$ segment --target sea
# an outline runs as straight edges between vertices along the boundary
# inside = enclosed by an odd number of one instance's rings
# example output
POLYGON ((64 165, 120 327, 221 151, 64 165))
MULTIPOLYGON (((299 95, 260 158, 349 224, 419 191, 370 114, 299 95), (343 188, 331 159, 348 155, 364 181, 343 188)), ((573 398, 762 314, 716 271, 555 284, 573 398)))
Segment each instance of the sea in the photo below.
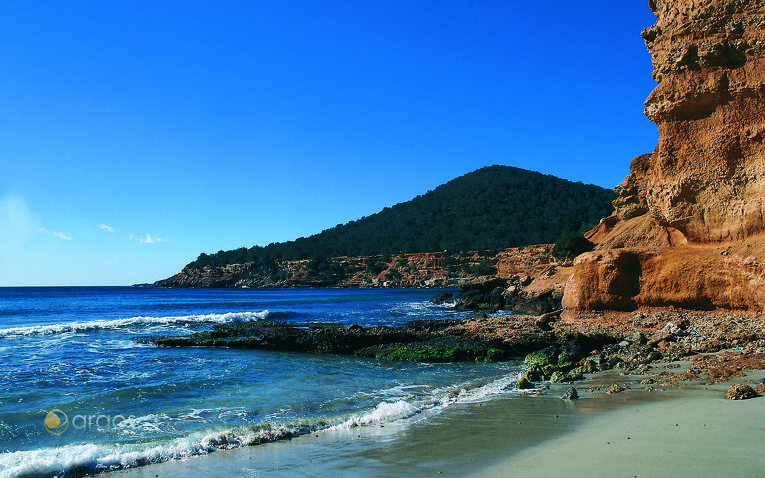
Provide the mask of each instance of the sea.
POLYGON ((363 427, 425 425, 446 410, 458 404, 487 402, 512 393, 522 366, 521 362, 419 363, 385 361, 352 356, 214 348, 159 348, 140 340, 153 335, 180 335, 212 328, 216 324, 264 320, 394 326, 415 319, 469 318, 468 314, 430 303, 428 299, 445 290, 425 289, 172 289, 145 287, 0 287, 0 477, 48 477, 79 476, 206 455, 234 448, 253 447, 310 434, 363 427))

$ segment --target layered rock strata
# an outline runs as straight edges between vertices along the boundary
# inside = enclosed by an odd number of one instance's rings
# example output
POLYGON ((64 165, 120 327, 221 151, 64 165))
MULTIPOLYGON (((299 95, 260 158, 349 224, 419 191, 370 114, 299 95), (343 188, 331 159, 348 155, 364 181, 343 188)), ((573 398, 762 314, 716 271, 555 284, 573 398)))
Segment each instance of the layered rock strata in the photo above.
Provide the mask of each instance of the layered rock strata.
POLYGON ((616 188, 615 212, 587 235, 598 244, 598 250, 579 257, 563 303, 570 308, 633 308, 641 306, 681 305, 696 308, 728 308, 763 309, 765 305, 762 288, 765 271, 760 261, 765 251, 763 200, 765 196, 765 0, 651 0, 648 5, 657 17, 657 23, 641 32, 653 60, 653 77, 658 84, 645 102, 645 115, 658 126, 659 140, 654 153, 635 157, 625 180, 616 188))

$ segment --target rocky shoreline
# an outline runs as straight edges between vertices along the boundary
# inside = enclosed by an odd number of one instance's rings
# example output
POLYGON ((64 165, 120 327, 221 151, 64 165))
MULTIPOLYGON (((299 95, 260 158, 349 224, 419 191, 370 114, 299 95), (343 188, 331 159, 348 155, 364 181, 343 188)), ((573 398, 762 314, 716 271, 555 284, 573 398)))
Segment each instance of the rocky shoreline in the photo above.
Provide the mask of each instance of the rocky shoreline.
MULTIPOLYGON (((674 385, 681 381, 723 382, 733 377, 741 377, 748 370, 765 370, 765 315, 725 311, 697 311, 666 309, 653 309, 627 313, 617 312, 565 314, 561 317, 556 313, 539 316, 523 315, 475 318, 467 320, 443 320, 411 321, 401 327, 321 324, 293 324, 264 320, 253 322, 216 325, 212 330, 179 337, 150 337, 142 340, 156 346, 238 348, 320 353, 349 354, 380 359, 434 362, 523 359, 528 368, 515 386, 519 388, 533 388, 535 382, 569 383, 581 380, 585 374, 614 369, 626 375, 648 375, 641 383, 648 388, 674 385), (689 361, 690 367, 684 371, 652 373, 653 366, 677 361, 689 361)), ((765 385, 758 384, 752 389, 761 394, 765 391, 765 385)))

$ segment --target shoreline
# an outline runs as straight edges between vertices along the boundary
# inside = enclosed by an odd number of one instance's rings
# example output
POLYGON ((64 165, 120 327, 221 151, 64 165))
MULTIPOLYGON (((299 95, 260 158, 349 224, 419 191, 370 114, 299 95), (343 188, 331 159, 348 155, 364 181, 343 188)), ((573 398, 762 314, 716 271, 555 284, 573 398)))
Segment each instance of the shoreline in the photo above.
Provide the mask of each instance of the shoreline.
POLYGON ((577 400, 560 399, 568 385, 553 385, 542 397, 525 394, 497 398, 487 402, 469 403, 406 424, 394 423, 333 432, 322 432, 282 441, 98 475, 119 478, 218 476, 222 468, 231 476, 357 476, 361 471, 367 476, 421 476, 433 474, 482 478, 497 476, 537 477, 542 473, 546 476, 626 476, 757 476, 765 466, 760 450, 765 439, 765 402, 757 400, 725 400, 725 392, 731 383, 744 383, 765 377, 765 372, 757 371, 744 378, 708 385, 697 382, 685 382, 666 388, 645 388, 638 383, 643 376, 624 376, 613 370, 594 374, 576 385, 581 397, 577 400), (604 390, 614 382, 633 388, 617 394, 607 394, 604 390))
POLYGON ((749 382, 761 395, 765 387, 755 384, 765 376, 765 316, 727 311, 691 311, 679 309, 654 309, 631 312, 584 313, 574 317, 566 316, 540 325, 536 316, 517 316, 471 319, 447 331, 476 339, 501 338, 503 343, 536 348, 545 342, 578 345, 583 358, 578 362, 562 362, 563 349, 556 349, 548 359, 552 363, 530 361, 525 377, 538 386, 551 386, 544 396, 534 398, 535 390, 519 391, 484 402, 455 405, 442 412, 398 423, 360 427, 342 432, 323 431, 283 441, 114 472, 107 475, 122 478, 151 477, 218 476, 221 469, 238 476, 357 476, 361 470, 367 476, 421 476, 429 474, 478 477, 501 476, 564 476, 578 470, 582 476, 728 476, 735 469, 735 476, 757 476, 765 464, 758 451, 765 438, 765 421, 758 423, 765 400, 728 401, 724 395, 731 384, 749 382), (563 370, 563 383, 579 375, 574 384, 581 398, 577 400, 560 400, 571 384, 552 383, 553 370, 563 370))
POLYGON ((760 370, 744 379, 708 385, 684 383, 674 388, 659 392, 635 391, 639 393, 648 393, 657 398, 663 394, 669 394, 668 399, 651 399, 588 418, 573 432, 526 449, 516 455, 506 458, 471 475, 476 478, 511 475, 519 478, 540 476, 540 456, 554 456, 555 460, 546 460, 543 469, 547 476, 633 477, 670 476, 716 477, 724 476, 759 477, 765 468, 765 457, 760 453, 765 442, 765 416, 762 412, 765 406, 762 399, 729 400, 724 397, 730 384, 753 382, 765 376, 760 370))

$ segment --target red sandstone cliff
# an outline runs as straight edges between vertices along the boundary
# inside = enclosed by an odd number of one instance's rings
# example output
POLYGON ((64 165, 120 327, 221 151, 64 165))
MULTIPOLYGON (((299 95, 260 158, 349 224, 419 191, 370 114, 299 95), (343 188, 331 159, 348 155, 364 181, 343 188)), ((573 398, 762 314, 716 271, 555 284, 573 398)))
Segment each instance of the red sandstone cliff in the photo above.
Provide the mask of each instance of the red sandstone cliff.
POLYGON ((615 212, 587 235, 598 244, 597 250, 577 257, 573 275, 566 287, 564 306, 577 309, 629 309, 638 307, 675 305, 690 308, 765 309, 765 214, 762 203, 765 198, 765 0, 649 0, 649 6, 657 17, 657 23, 641 33, 651 54, 657 86, 645 101, 645 113, 659 128, 659 142, 654 152, 633 159, 629 175, 616 187, 615 212))

